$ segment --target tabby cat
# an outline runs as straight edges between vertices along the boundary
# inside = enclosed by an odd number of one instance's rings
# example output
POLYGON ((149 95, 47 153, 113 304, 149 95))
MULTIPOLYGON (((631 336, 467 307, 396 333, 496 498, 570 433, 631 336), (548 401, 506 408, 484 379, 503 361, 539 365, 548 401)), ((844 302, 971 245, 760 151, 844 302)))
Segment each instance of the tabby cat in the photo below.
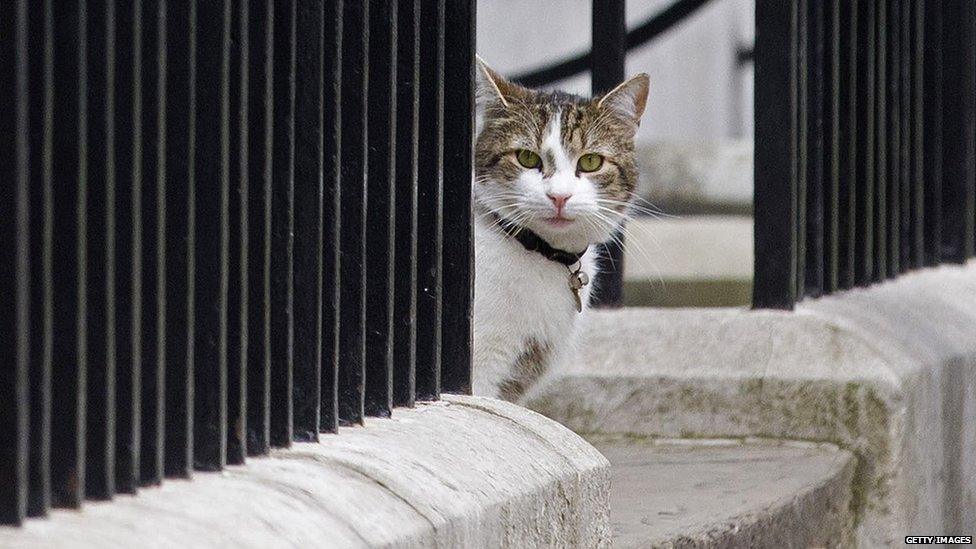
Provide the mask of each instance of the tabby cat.
POLYGON ((638 178, 633 142, 645 106, 648 90, 648 75, 638 74, 602 96, 590 99, 556 91, 534 91, 505 80, 479 59, 477 70, 477 130, 474 189, 475 217, 474 394, 517 400, 551 365, 571 357, 589 297, 597 267, 596 245, 608 241, 626 218, 638 178))

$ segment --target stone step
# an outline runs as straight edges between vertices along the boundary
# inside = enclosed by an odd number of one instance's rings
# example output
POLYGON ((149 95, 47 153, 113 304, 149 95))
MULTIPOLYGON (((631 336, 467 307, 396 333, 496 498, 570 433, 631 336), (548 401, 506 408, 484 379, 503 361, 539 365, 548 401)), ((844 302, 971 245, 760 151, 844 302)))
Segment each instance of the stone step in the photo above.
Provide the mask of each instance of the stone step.
POLYGON ((964 265, 948 265, 917 271, 887 282, 798 303, 793 312, 765 310, 625 308, 589 311, 580 341, 570 360, 558 362, 524 396, 523 403, 579 433, 606 433, 675 438, 731 438, 752 437, 829 442, 858 456, 852 492, 859 547, 901 546, 905 536, 924 532, 958 532, 976 525, 976 422, 970 420, 976 407, 976 260, 964 265))
POLYGON ((855 461, 851 453, 826 444, 761 440, 654 439, 637 437, 595 435, 587 438, 610 460, 613 477, 611 495, 611 518, 615 548, 722 548, 739 547, 762 548, 850 547, 853 543, 853 514, 851 510, 851 482, 855 461))

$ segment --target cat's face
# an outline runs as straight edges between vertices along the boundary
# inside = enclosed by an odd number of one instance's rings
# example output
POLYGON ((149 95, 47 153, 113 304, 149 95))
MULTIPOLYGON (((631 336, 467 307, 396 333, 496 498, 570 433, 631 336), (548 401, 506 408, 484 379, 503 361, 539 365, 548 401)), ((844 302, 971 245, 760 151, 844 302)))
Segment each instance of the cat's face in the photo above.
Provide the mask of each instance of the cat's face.
POLYGON ((506 81, 480 61, 478 71, 478 134, 476 146, 474 195, 483 215, 489 216, 489 225, 499 217, 510 223, 531 229, 554 246, 573 251, 583 250, 587 245, 607 241, 625 217, 638 177, 634 156, 634 137, 647 98, 648 76, 641 74, 622 84, 605 96, 591 100, 559 92, 540 92, 526 89, 506 81))

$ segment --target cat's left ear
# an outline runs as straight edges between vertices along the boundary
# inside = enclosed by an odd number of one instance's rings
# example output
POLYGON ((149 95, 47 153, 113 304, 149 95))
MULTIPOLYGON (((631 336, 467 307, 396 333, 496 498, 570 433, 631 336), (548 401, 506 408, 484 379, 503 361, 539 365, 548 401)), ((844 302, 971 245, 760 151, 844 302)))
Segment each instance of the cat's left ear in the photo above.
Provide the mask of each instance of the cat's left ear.
POLYGON ((599 99, 598 107, 611 109, 615 111, 621 116, 634 122, 635 126, 639 126, 641 117, 645 110, 649 87, 649 78, 647 74, 641 73, 622 83, 599 99))

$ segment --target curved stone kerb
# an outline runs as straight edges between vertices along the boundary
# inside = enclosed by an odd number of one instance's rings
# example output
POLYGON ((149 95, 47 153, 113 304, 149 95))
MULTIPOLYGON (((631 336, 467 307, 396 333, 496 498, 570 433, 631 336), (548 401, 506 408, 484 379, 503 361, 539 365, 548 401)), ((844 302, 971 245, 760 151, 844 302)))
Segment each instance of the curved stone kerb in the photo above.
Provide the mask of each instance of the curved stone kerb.
POLYGON ((23 528, 0 528, 0 547, 61 547, 80 548, 131 547, 339 547, 609 547, 609 463, 584 440, 548 419, 511 404, 473 397, 449 396, 445 402, 421 403, 414 409, 396 409, 393 419, 368 419, 365 427, 343 428, 338 436, 324 435, 320 443, 301 443, 218 473, 197 473, 192 481, 166 480, 161 487, 141 490, 137 497, 120 496, 113 502, 87 504, 81 511, 55 510, 49 518, 29 521, 23 528))

